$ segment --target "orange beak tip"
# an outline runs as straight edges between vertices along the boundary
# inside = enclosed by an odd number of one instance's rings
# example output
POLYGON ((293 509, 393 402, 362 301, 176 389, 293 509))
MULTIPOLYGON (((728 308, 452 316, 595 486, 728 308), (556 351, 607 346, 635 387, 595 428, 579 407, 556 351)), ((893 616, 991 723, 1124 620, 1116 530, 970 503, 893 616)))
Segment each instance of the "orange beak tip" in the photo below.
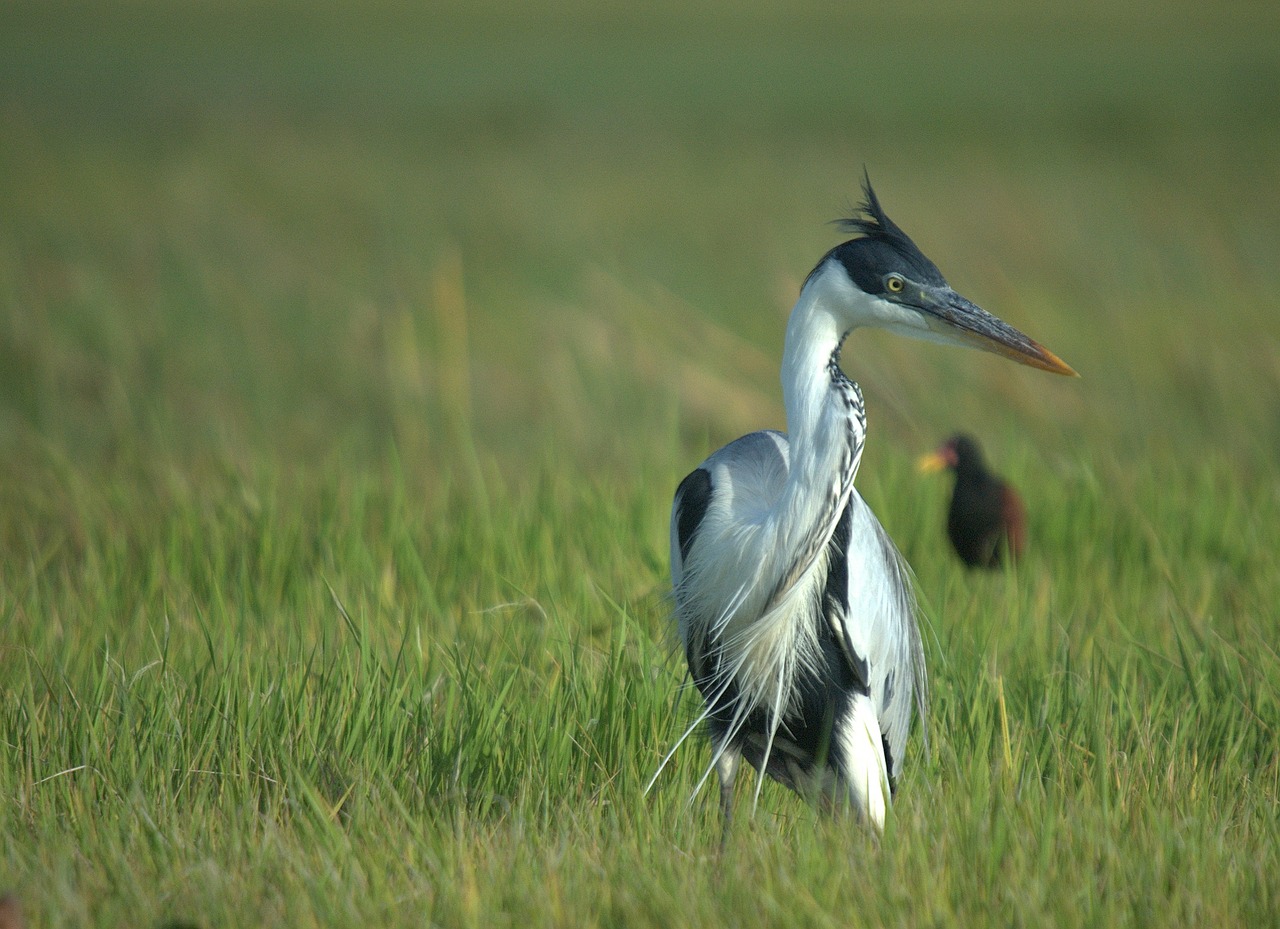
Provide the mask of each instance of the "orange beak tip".
POLYGON ((1036 345, 1043 355, 1035 366, 1051 373, 1069 377, 1080 377, 1079 373, 1055 354, 1042 346, 1036 345))

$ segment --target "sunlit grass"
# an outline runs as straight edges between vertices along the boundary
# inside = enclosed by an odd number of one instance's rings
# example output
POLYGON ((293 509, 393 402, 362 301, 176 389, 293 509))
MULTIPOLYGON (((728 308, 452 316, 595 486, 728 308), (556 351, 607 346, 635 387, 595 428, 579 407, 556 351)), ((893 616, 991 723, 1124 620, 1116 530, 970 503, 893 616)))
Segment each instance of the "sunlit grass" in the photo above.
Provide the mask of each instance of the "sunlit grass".
POLYGON ((200 925, 1261 925, 1280 907, 1280 669, 1275 604, 1280 601, 1280 368, 1275 315, 1280 226, 1265 191, 1280 189, 1280 139, 1261 94, 1279 71, 1269 7, 1199 19, 1175 8, 1162 23, 1101 5, 1034 22, 988 8, 972 23, 913 6, 900 17, 736 6, 729 21, 674 7, 657 18, 566 2, 520 19, 462 6, 424 18, 381 5, 319 13, 242 3, 229 18, 192 8, 12 9, 0 39, 0 681, 0 890, 16 889, 35 926, 200 925), (843 357, 867 394, 872 432, 858 483, 917 571, 933 691, 927 756, 917 732, 886 839, 879 844, 767 784, 755 819, 742 814, 722 858, 713 796, 690 797, 709 759, 695 736, 644 795, 644 786, 696 713, 667 620, 667 511, 675 482, 711 449, 748 429, 783 426, 777 377, 783 322, 804 273, 837 236, 825 222, 849 207, 865 163, 887 207, 960 290, 1043 341, 1083 374, 1070 382, 980 356, 858 332, 843 357), (944 547, 945 481, 915 475, 912 458, 959 428, 975 432, 1029 504, 1031 553, 1015 570, 967 574, 944 547), (899 68, 904 28, 919 68, 899 68))

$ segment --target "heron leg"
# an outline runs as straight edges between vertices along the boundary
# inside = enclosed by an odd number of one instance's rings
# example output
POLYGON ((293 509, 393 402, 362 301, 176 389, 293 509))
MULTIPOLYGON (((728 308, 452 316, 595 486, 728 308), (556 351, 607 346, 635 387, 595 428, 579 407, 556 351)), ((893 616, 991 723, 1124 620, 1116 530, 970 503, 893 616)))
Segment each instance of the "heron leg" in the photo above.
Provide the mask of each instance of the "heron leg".
POLYGON ((720 805, 722 817, 722 827, 721 848, 722 852, 727 843, 732 821, 733 793, 733 784, 741 759, 739 750, 726 744, 720 750, 715 762, 720 786, 720 805))

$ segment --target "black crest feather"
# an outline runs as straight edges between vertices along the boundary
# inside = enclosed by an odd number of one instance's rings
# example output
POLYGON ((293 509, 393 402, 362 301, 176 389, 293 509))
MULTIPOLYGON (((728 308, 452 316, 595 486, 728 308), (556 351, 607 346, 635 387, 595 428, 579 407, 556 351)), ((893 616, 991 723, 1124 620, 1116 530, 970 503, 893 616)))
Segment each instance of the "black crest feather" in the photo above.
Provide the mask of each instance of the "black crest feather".
POLYGON ((851 217, 835 221, 837 226, 856 237, 835 247, 822 258, 810 274, 809 279, 832 257, 843 264, 851 279, 868 293, 877 293, 883 285, 884 275, 892 270, 905 273, 915 282, 945 287, 946 282, 940 271, 919 249, 907 234, 886 215, 864 169, 863 188, 864 200, 851 217))
POLYGON ((870 181, 868 174, 864 168, 863 189, 864 199, 852 216, 837 220, 836 225, 843 231, 885 241, 901 251, 914 252, 919 251, 906 233, 889 218, 882 208, 870 181))

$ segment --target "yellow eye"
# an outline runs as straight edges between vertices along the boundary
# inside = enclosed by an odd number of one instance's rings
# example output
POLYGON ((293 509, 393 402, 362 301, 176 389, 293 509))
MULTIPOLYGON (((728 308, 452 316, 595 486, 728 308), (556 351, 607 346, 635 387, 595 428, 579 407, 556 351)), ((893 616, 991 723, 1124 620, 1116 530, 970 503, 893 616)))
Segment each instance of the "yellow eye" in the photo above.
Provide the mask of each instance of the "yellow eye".
POLYGON ((894 294, 901 293, 905 287, 905 282, 903 278, 897 275, 889 275, 886 280, 886 287, 889 292, 894 294))

